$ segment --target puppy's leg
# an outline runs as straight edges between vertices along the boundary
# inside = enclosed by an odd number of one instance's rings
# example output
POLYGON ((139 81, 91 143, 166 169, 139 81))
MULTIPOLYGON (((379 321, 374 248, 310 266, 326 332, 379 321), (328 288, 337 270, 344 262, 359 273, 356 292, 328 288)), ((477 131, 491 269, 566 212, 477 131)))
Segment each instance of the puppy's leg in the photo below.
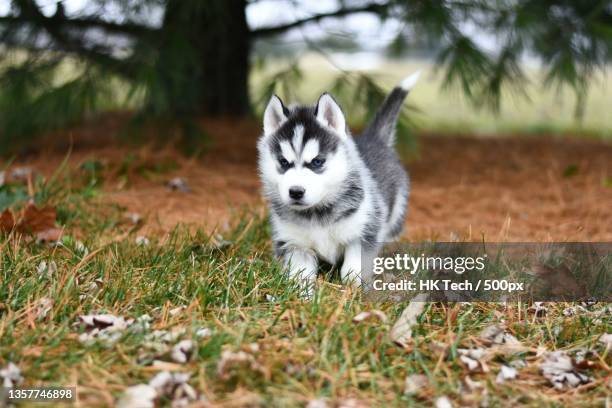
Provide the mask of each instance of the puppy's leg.
POLYGON ((289 271, 289 276, 293 279, 299 282, 307 298, 312 297, 317 274, 318 262, 315 254, 310 251, 297 248, 293 248, 287 250, 284 254, 284 262, 289 271))
POLYGON ((341 278, 344 283, 353 285, 354 286, 362 286, 370 280, 372 276, 372 260, 377 255, 379 248, 378 246, 374 246, 369 243, 358 241, 348 244, 344 253, 344 262, 341 269, 341 278))
POLYGON ((354 241, 346 246, 344 253, 344 261, 340 273, 342 282, 356 287, 362 285, 362 245, 360 241, 354 241))

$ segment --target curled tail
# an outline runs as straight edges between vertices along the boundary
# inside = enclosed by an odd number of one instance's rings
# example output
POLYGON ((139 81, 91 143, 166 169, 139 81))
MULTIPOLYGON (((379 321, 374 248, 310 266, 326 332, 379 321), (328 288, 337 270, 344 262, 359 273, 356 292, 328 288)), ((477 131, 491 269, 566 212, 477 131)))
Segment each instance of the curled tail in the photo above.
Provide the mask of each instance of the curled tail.
POLYGON ((409 92, 416 84, 420 75, 420 71, 417 71, 403 80, 391 92, 386 98, 377 112, 374 118, 363 133, 365 135, 370 135, 378 137, 389 146, 393 146, 395 142, 395 133, 397 120, 405 98, 409 92))

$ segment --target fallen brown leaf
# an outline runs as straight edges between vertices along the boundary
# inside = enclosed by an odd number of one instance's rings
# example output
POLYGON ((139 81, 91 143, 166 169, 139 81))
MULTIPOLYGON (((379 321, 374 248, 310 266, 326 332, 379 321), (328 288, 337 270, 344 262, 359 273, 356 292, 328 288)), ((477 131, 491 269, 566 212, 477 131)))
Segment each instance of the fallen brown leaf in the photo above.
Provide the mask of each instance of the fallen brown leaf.
POLYGON ((0 232, 8 233, 12 231, 15 226, 15 220, 13 214, 10 209, 5 209, 0 215, 0 232))
POLYGON ((387 317, 385 313, 379 310, 370 310, 372 311, 367 311, 361 312, 354 317, 352 318, 353 323, 358 323, 375 318, 382 322, 382 323, 386 323, 387 319, 387 317))
POLYGON ((5 209, 0 215, 0 232, 8 233, 14 230, 19 233, 26 234, 33 234, 38 240, 48 242, 53 242, 57 241, 61 238, 63 231, 55 227, 55 223, 57 215, 56 209, 50 206, 39 208, 30 201, 17 217, 10 209, 5 209))
POLYGON ((593 380, 588 376, 580 373, 575 369, 577 368, 569 355, 564 351, 557 351, 553 352, 548 352, 543 355, 543 359, 540 364, 540 369, 544 375, 555 389, 562 390, 572 388, 591 382, 593 380))
POLYGON ((504 365, 502 365, 498 374, 496 378, 496 382, 497 384, 501 384, 507 381, 508 380, 515 380, 518 374, 518 370, 516 368, 504 365))
POLYGON ((186 363, 191 355, 194 345, 193 341, 189 340, 182 340, 173 347, 171 353, 171 359, 177 363, 183 364, 186 363))
POLYGON ((258 372, 267 377, 268 376, 267 369, 257 362, 253 355, 250 354, 243 351, 234 352, 226 350, 222 352, 221 358, 217 367, 217 374, 221 379, 225 381, 230 379, 234 373, 233 370, 240 367, 249 369, 253 372, 258 372))
POLYGON ((420 374, 412 374, 407 376, 405 380, 404 390, 404 394, 410 396, 417 394, 423 391, 423 389, 430 385, 429 379, 426 375, 420 374))
POLYGON ((145 384, 139 384, 127 388, 122 396, 117 403, 118 408, 153 408, 155 405, 155 400, 157 397, 157 391, 151 385, 145 384))
POLYGON ((55 229, 55 222, 57 215, 56 210, 50 206, 39 208, 34 204, 30 202, 23 210, 20 218, 17 224, 17 228, 18 232, 35 234, 53 229, 55 229))
POLYGON ((515 336, 508 332, 504 325, 497 324, 493 324, 484 328, 480 333, 479 338, 489 345, 494 344, 504 344, 520 346, 520 342, 515 336))
POLYGON ((435 407, 438 408, 451 408, 453 407, 452 403, 449 398, 445 396, 440 396, 442 397, 437 398, 435 403, 435 407))
POLYGON ((390 336, 391 340, 402 347, 407 347, 412 335, 412 328, 417 322, 418 317, 422 314, 426 304, 426 295, 422 295, 420 294, 415 297, 404 310, 391 329, 390 336))
POLYGON ((55 242, 60 240, 63 234, 63 230, 58 228, 53 228, 42 231, 36 233, 36 237, 39 241, 50 242, 55 242))
POLYGON ((4 387, 11 388, 22 383, 23 379, 20 368, 10 361, 7 366, 1 369, 0 370, 0 379, 2 379, 2 383, 4 387))
POLYGON ((485 373, 489 371, 488 365, 486 364, 486 360, 490 357, 487 352, 487 350, 483 348, 463 349, 456 349, 460 356, 460 360, 466 367, 470 371, 480 371, 485 373))

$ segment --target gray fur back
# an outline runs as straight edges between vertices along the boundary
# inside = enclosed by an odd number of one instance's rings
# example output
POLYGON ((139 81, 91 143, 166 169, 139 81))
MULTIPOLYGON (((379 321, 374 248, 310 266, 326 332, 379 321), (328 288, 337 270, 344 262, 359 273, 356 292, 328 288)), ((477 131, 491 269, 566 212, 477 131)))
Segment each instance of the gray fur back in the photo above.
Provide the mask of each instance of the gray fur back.
POLYGON ((360 155, 365 164, 370 171, 381 193, 388 208, 392 210, 398 192, 402 189, 408 190, 409 186, 409 178, 394 148, 389 146, 382 142, 380 138, 375 135, 364 133, 354 139, 360 155))
MULTIPOLYGON (((379 188, 390 214, 399 192, 404 191, 408 195, 409 185, 409 178, 399 158, 394 146, 396 124, 405 98, 408 92, 397 86, 387 97, 377 112, 374 119, 361 135, 355 138, 356 145, 362 159, 370 171, 379 188)), ((404 213, 401 218, 403 223, 404 213)), ((397 226, 401 230, 401 225, 397 226)))

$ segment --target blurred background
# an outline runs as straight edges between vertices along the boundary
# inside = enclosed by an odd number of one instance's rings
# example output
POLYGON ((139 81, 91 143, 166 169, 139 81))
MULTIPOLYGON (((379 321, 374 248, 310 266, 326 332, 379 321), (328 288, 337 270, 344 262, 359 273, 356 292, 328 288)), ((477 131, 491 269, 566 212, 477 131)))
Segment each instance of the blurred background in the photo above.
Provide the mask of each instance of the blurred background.
POLYGON ((399 0, 377 1, 214 0, 210 1, 136 0, 5 0, 0 7, 0 42, 2 46, 0 104, 3 146, 42 131, 65 126, 104 111, 129 110, 145 115, 184 120, 198 116, 244 116, 258 114, 274 91, 286 99, 311 103, 322 91, 332 90, 343 103, 355 126, 366 120, 388 89, 399 79, 418 68, 425 70, 425 80, 411 102, 419 114, 412 115, 421 129, 489 133, 514 131, 531 132, 579 132, 610 134, 612 120, 606 112, 612 101, 608 63, 612 38, 612 7, 609 1, 403 1, 399 0))
POLYGON ((323 91, 332 91, 347 113, 350 125, 357 130, 367 122, 393 84, 419 68, 423 78, 409 98, 398 128, 400 150, 415 179, 414 237, 451 234, 474 237, 475 230, 520 237, 598 239, 610 236, 610 218, 601 201, 609 198, 611 188, 610 153, 612 90, 609 62, 612 55, 612 2, 593 0, 406 1, 300 0, 3 0, 0 5, 0 152, 7 159, 5 169, 20 162, 48 174, 71 149, 71 162, 95 175, 96 182, 115 202, 128 208, 146 206, 150 195, 165 196, 161 181, 179 175, 188 180, 194 195, 168 201, 161 225, 205 219, 219 220, 227 215, 227 206, 259 205, 254 143, 260 131, 259 116, 273 92, 288 102, 312 103, 323 91))

